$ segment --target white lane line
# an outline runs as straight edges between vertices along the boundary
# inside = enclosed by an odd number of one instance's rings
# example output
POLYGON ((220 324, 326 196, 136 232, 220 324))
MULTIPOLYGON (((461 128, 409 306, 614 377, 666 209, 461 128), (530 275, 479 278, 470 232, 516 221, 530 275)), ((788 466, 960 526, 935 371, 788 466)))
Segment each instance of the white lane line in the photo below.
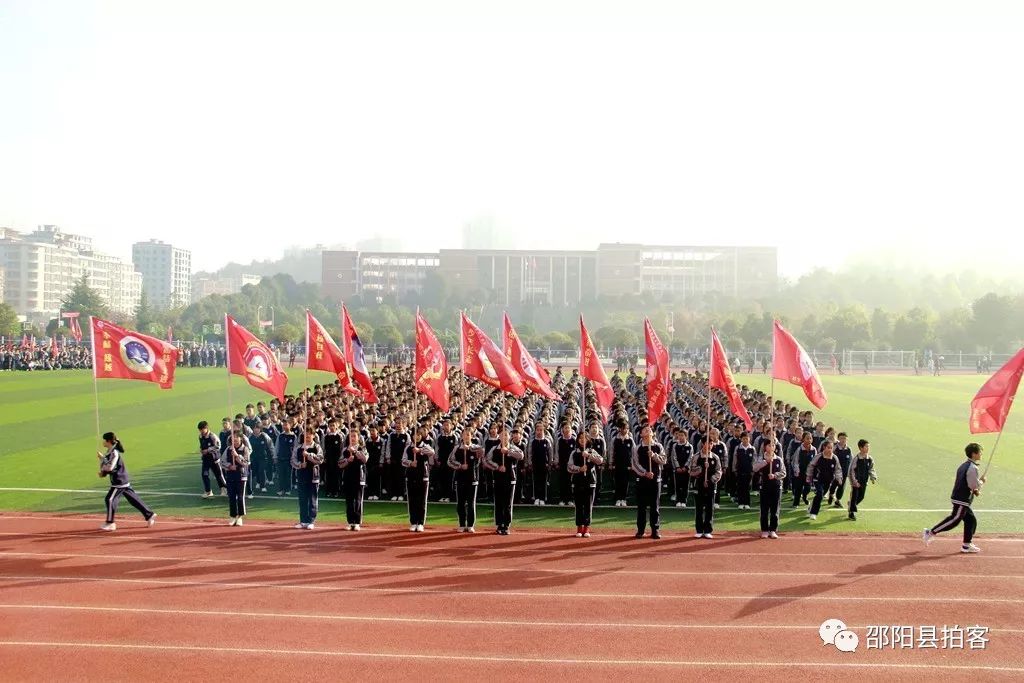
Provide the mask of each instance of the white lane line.
MULTIPOLYGON (((178 564, 202 564, 283 567, 316 567, 338 569, 355 569, 458 572, 491 574, 512 573, 520 575, 539 574, 572 575, 616 575, 706 577, 725 576, 782 578, 797 577, 816 577, 829 576, 842 579, 874 579, 878 578, 913 579, 977 579, 977 573, 889 573, 859 574, 850 572, 742 571, 715 571, 709 575, 709 571, 668 571, 605 569, 601 568, 583 569, 561 569, 505 567, 466 567, 459 563, 439 565, 380 564, 331 562, 274 561, 247 559, 186 558, 178 556, 168 556, 74 553, 45 553, 13 551, 0 553, 0 557, 32 557, 74 559, 94 559, 120 562, 126 560, 158 562, 170 562, 178 564)), ((1024 575, 1012 574, 986 574, 985 579, 1011 579, 1024 580, 1024 575)))
POLYGON ((787 602, 802 601, 882 602, 921 603, 1024 604, 1024 599, 979 597, 851 596, 839 594, 808 596, 802 595, 726 595, 711 593, 689 594, 673 594, 587 593, 571 590, 552 592, 509 590, 472 590, 421 588, 385 588, 314 583, 304 584, 292 584, 257 581, 249 582, 226 582, 199 580, 185 580, 41 575, 5 575, 0 575, 0 582, 35 581, 109 583, 136 585, 197 586, 232 588, 261 588, 289 590, 368 593, 461 596, 481 596, 527 598, 567 598, 660 600, 749 601, 787 602))
MULTIPOLYGON (((122 614, 130 613, 179 616, 238 617, 295 620, 362 622, 415 623, 484 626, 556 628, 582 627, 593 628, 628 628, 686 630, 771 630, 818 631, 820 625, 740 624, 684 624, 680 623, 547 621, 461 619, 434 617, 427 618, 324 614, 175 609, 114 606, 95 606, 35 604, 0 604, 0 610, 75 611, 122 614)), ((994 628, 991 632, 1024 634, 1024 629, 994 628)), ((867 625, 851 624, 849 628, 867 629, 867 625)))
POLYGON ((217 653, 222 654, 309 656, 315 657, 370 658, 400 660, 482 662, 490 663, 572 665, 576 666, 683 667, 766 667, 781 668, 797 667, 871 669, 941 670, 956 671, 1024 672, 1024 668, 983 665, 972 663, 963 665, 847 662, 749 661, 693 660, 583 659, 444 654, 395 653, 319 650, 296 650, 207 646, 51 641, 26 641, 0 640, 0 646, 11 647, 72 648, 114 650, 217 653))
MULTIPOLYGON (((0 532, 0 536, 17 537, 29 537, 82 539, 119 539, 123 542, 140 541, 183 542, 199 544, 266 546, 281 546, 291 549, 306 547, 320 549, 326 548, 366 550, 391 550, 407 552, 428 551, 442 551, 455 554, 509 553, 519 555, 527 553, 539 554, 612 555, 621 560, 625 556, 642 558, 654 555, 691 558, 705 556, 739 557, 748 556, 756 557, 865 558, 900 558, 917 557, 933 560, 960 556, 961 553, 924 555, 922 550, 884 553, 864 553, 852 552, 832 553, 810 552, 756 552, 734 551, 725 552, 702 549, 716 547, 716 542, 691 545, 692 550, 671 550, 653 543, 648 538, 642 543, 647 549, 635 549, 641 542, 619 549, 588 549, 585 544, 570 549, 565 547, 553 548, 505 548, 494 546, 470 546, 438 545, 361 543, 353 536, 351 541, 333 542, 324 539, 323 534, 298 530, 294 532, 296 537, 320 537, 319 541, 290 541, 258 539, 232 539, 225 537, 158 536, 141 528, 138 534, 116 536, 99 532, 85 536, 80 533, 14 532, 0 532)), ((1024 555, 997 555, 982 553, 969 557, 972 562, 997 559, 1024 560, 1024 555)), ((427 532, 439 536, 441 532, 427 532)), ((679 540, 690 540, 680 535, 679 540)), ((771 547, 784 547, 783 543, 771 547)))
MULTIPOLYGON (((0 492, 53 493, 85 494, 92 495, 107 493, 107 489, 35 488, 31 487, 0 487, 0 492)), ((859 512, 914 513, 932 513, 943 512, 947 513, 953 508, 951 507, 929 509, 919 508, 859 508, 859 512)), ((156 495, 176 497, 203 498, 203 494, 191 492, 170 490, 138 490, 139 495, 156 495)), ((1017 514, 1024 513, 1024 509, 975 509, 976 513, 1004 513, 1017 514)), ((294 496, 283 498, 279 496, 260 495, 253 497, 257 500, 295 500, 294 496)), ((406 506, 405 501, 368 501, 373 504, 390 504, 406 506)), ((442 503, 431 500, 430 505, 453 507, 457 503, 442 503)), ((537 509, 531 504, 518 504, 513 507, 525 509, 537 509)), ((721 508, 722 511, 740 511, 736 506, 728 505, 721 508)), ((601 505, 594 505, 598 509, 615 509, 615 506, 601 505)), ((788 508, 784 505, 781 513, 785 514, 788 508)), ((803 511, 803 507, 796 507, 796 511, 803 511)), ((669 509, 666 505, 666 510, 675 510, 675 507, 669 509)), ((746 512, 753 514, 755 510, 746 512)))

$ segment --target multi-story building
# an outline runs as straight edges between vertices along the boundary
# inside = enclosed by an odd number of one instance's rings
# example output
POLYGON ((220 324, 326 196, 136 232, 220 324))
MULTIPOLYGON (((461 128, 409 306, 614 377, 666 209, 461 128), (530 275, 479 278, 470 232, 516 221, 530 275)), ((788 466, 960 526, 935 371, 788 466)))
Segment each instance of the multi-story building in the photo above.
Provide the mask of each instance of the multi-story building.
POLYGON ((118 258, 93 251, 91 238, 64 233, 55 226, 41 226, 35 232, 27 234, 8 229, 0 230, 0 265, 5 271, 5 282, 3 300, 33 323, 45 323, 59 313, 62 301, 84 274, 89 284, 109 306, 114 313, 131 316, 138 304, 142 285, 142 276, 130 264, 118 258))
POLYGON ((191 252, 151 238, 151 241, 134 243, 132 249, 132 258, 135 269, 143 274, 143 286, 148 301, 155 309, 164 310, 188 305, 191 301, 191 252))
POLYGON ((1 264, 0 266, 0 302, 4 302, 5 276, 5 271, 1 264))
POLYGON ((242 274, 238 276, 216 277, 212 276, 198 276, 192 278, 192 302, 198 301, 208 296, 215 294, 226 296, 240 292, 243 287, 250 284, 257 285, 261 280, 260 276, 248 274, 242 274))
POLYGON ((725 247, 661 246, 617 244, 600 244, 596 250, 494 250, 442 249, 436 254, 413 254, 343 251, 324 251, 322 284, 325 296, 338 300, 360 295, 381 296, 385 294, 401 296, 420 291, 427 272, 436 271, 445 279, 452 293, 485 292, 489 300, 502 306, 530 302, 543 305, 574 305, 599 298, 652 293, 682 300, 714 291, 730 296, 763 295, 777 287, 777 249, 770 247, 725 247))

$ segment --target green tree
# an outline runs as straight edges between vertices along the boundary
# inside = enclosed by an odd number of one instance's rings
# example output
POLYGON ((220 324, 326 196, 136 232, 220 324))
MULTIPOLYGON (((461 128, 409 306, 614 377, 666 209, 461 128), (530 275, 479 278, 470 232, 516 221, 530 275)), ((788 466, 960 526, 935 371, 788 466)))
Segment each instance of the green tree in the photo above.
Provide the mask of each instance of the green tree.
POLYGON ((1014 315, 1014 302, 1010 296, 1001 296, 990 291, 972 304, 974 332, 978 341, 984 346, 1001 352, 1008 347, 1011 336, 1011 325, 1014 315))
POLYGON ((0 334, 9 338, 18 337, 21 333, 21 326, 15 310, 9 305, 0 301, 0 334))
POLYGON ((639 337, 638 332, 633 329, 624 327, 614 327, 606 326, 598 329, 594 335, 594 341, 603 346, 609 348, 636 348, 639 344, 639 337))
POLYGON ((102 318, 110 318, 109 308, 102 298, 88 283, 88 276, 83 274, 81 278, 77 281, 71 292, 62 300, 61 307, 63 311, 76 311, 80 313, 80 320, 83 324, 83 330, 90 316, 96 316, 102 318))
POLYGON ((373 343, 380 346, 397 346, 402 344, 402 336, 397 328, 393 325, 382 325, 373 330, 373 343))
POLYGON ((155 317, 152 309, 148 301, 147 294, 143 288, 139 301, 134 311, 135 317, 135 325, 137 330, 143 333, 149 333, 152 326, 155 321, 155 317))
POLYGON ((871 322, 871 336, 877 346, 886 346, 892 344, 893 321, 890 313, 880 308, 875 308, 872 313, 871 322))
POLYGON ((853 348, 857 343, 871 341, 871 327, 866 312, 859 306, 848 306, 836 312, 823 322, 822 334, 832 339, 839 348, 846 349, 853 348))
POLYGON ((430 271, 424 277, 420 302, 424 307, 437 308, 441 308, 445 306, 449 298, 449 286, 445 277, 438 272, 434 271, 430 271))
POLYGON ((576 349, 578 345, 576 340, 563 332, 553 331, 544 335, 541 339, 541 343, 553 349, 576 349))
POLYGON ((935 322, 934 315, 930 311, 920 307, 916 307, 898 317, 894 323, 893 336, 894 345, 901 350, 912 350, 930 347, 934 342, 934 334, 935 322))
POLYGON ((289 342, 293 343, 301 341, 304 332, 296 325, 291 323, 277 324, 267 337, 268 342, 277 343, 289 342))
POLYGON ((971 327, 972 315, 970 309, 966 307, 959 307, 942 313, 936 325, 936 335, 943 351, 973 351, 976 343, 971 334, 971 327))

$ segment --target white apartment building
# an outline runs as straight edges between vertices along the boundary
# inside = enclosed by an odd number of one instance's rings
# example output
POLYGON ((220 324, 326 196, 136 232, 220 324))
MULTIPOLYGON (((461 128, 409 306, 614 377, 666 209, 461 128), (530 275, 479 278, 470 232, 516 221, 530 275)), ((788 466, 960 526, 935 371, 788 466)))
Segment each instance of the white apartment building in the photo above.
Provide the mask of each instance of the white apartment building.
POLYGON ((132 258, 135 269, 143 274, 143 285, 148 301, 154 308, 164 310, 188 305, 191 301, 191 252, 157 240, 152 239, 146 242, 139 242, 132 245, 132 258))

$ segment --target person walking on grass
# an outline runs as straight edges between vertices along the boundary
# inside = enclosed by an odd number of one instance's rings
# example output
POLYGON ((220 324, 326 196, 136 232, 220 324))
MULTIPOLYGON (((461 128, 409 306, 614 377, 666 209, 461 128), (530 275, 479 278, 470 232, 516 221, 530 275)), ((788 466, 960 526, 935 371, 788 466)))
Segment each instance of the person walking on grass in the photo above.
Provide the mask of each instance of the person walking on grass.
POLYGON ((226 447, 221 454, 219 463, 227 484, 230 526, 243 526, 243 517, 246 513, 245 490, 248 477, 248 470, 251 460, 251 449, 250 442, 245 439, 241 430, 236 429, 229 438, 226 447))
POLYGON ((972 542, 977 525, 977 521, 972 509, 972 502, 980 493, 985 481, 985 476, 979 476, 977 462, 981 460, 982 448, 978 443, 971 442, 965 448, 966 461, 959 466, 956 472, 951 497, 953 508, 951 514, 930 529, 924 529, 922 536, 924 542, 927 546, 937 534, 951 530, 963 522, 963 539, 961 553, 978 553, 981 549, 972 542))
POLYGON ((833 484, 842 482, 842 469, 840 461, 834 455, 834 445, 831 440, 821 442, 820 453, 816 455, 807 468, 806 484, 813 486, 814 496, 808 509, 809 519, 815 520, 820 512, 823 497, 833 484))
POLYGON ((858 453, 850 463, 847 479, 851 487, 848 514, 848 519, 855 521, 859 503, 863 501, 868 483, 875 483, 877 479, 872 458, 869 453, 871 444, 866 440, 861 438, 858 442, 858 453))
POLYGON ((148 526, 152 527, 155 523, 156 514, 150 509, 145 504, 133 489, 123 456, 125 449, 119 440, 113 432, 108 432, 102 435, 105 452, 97 452, 97 456, 100 462, 99 477, 109 476, 110 487, 105 499, 106 513, 106 523, 99 528, 103 531, 112 532, 116 530, 115 516, 120 498, 124 496, 132 506, 141 512, 148 526))

